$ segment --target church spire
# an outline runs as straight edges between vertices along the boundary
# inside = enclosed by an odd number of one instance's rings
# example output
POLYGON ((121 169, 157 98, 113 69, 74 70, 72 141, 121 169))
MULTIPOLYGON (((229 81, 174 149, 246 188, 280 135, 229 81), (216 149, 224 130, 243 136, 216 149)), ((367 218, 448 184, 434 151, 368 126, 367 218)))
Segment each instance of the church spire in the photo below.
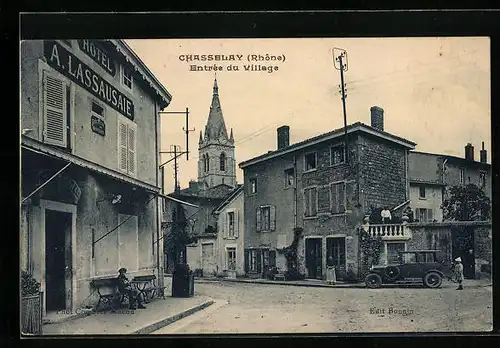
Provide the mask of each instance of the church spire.
POLYGON ((214 80, 213 93, 208 120, 205 129, 205 138, 213 140, 218 139, 221 137, 226 140, 228 140, 228 136, 223 116, 219 98, 218 86, 216 76, 214 80))
POLYGON ((203 141, 202 131, 200 130, 199 144, 201 144, 203 141))
POLYGON ((233 130, 231 127, 230 134, 230 139, 229 137, 230 142, 234 142, 233 130))

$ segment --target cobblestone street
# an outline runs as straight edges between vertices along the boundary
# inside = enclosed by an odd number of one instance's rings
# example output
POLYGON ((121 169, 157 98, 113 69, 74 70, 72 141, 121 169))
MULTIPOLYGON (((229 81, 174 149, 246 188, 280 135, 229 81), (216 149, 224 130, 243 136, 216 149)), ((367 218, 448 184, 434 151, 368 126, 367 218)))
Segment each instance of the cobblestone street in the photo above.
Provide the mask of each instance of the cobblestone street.
POLYGON ((492 329, 492 286, 478 286, 473 280, 465 283, 465 291, 455 291, 456 284, 444 282, 440 289, 410 288, 387 288, 374 290, 349 288, 325 288, 219 282, 196 283, 196 293, 216 300, 215 304, 191 316, 155 332, 155 334, 243 333, 317 333, 380 332, 437 332, 460 331, 488 331, 492 329))

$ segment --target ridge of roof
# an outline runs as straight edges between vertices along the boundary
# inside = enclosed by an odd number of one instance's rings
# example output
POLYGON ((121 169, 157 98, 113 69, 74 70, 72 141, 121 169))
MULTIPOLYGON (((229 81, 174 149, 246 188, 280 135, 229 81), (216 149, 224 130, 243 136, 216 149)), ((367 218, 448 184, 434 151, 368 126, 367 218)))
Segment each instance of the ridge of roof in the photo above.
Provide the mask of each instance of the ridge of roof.
MULTIPOLYGON (((315 141, 319 141, 326 140, 327 137, 343 134, 344 130, 344 126, 331 131, 312 137, 278 150, 271 151, 239 163, 239 167, 242 168, 246 166, 251 162, 259 162, 266 159, 283 154, 306 145, 315 141)), ((375 128, 358 121, 358 122, 346 126, 348 132, 364 131, 375 135, 392 138, 393 141, 406 143, 413 148, 417 144, 409 140, 375 128)))

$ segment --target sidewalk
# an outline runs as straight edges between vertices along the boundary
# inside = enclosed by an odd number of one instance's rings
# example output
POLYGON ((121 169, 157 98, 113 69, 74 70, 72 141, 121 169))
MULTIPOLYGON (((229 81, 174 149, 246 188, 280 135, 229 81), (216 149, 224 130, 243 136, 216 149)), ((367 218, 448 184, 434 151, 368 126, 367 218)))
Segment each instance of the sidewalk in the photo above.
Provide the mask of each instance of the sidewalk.
POLYGON ((112 313, 108 311, 106 312, 93 313, 86 316, 57 323, 48 323, 43 326, 43 335, 89 335, 112 334, 148 334, 207 307, 215 302, 206 296, 196 296, 189 298, 177 298, 167 297, 165 299, 156 299, 150 303, 146 304, 147 308, 143 309, 129 310, 125 308, 112 313))

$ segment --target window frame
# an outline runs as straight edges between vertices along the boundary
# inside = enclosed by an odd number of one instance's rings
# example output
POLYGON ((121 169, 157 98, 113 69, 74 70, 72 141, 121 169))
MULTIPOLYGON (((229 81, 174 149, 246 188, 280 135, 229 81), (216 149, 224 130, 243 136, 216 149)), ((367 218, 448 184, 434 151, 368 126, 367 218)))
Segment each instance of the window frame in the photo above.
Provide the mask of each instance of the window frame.
POLYGON ((426 187, 422 185, 417 188, 419 188, 419 192, 418 195, 419 199, 426 199, 426 187), (423 196, 422 193, 422 189, 423 191, 423 196))
POLYGON ((332 182, 329 184, 330 198, 330 213, 335 216, 339 215, 343 215, 347 214, 347 185, 346 181, 335 181, 337 182, 332 182), (334 197, 337 197, 337 195, 332 195, 332 190, 335 185, 342 185, 343 187, 343 203, 342 201, 343 211, 341 212, 333 212, 334 204, 334 197))
POLYGON ((227 158, 224 152, 223 151, 219 157, 219 170, 223 172, 227 171, 226 170, 226 158, 227 158))
POLYGON ((235 237, 235 233, 236 225, 235 227, 236 221, 236 216, 235 211, 227 211, 226 214, 228 228, 228 232, 227 234, 228 238, 233 238, 235 237), (231 225, 231 220, 230 218, 232 215, 232 223, 231 225), (231 228, 232 226, 232 230, 231 228))
POLYGON ((257 178, 251 178, 250 180, 249 178, 250 188, 250 194, 252 195, 257 194, 257 178))
POLYGON ((318 158, 317 151, 310 151, 312 152, 305 153, 304 156, 304 173, 311 172, 317 170, 318 166, 318 158), (314 153, 314 161, 315 163, 314 168, 309 168, 308 170, 307 162, 308 164, 307 158, 308 160, 308 156, 313 155, 314 153))
POLYGON ((226 266, 228 270, 236 270, 237 254, 237 248, 234 246, 230 246, 232 247, 226 247, 226 266), (232 262, 233 266, 232 268, 231 265, 231 259, 230 255, 233 254, 234 254, 234 258, 232 262))
POLYGON ((479 176, 479 187, 481 188, 485 188, 486 184, 486 172, 482 171, 480 171, 479 176))
POLYGON ((345 159, 346 158, 345 154, 346 155, 345 145, 344 144, 340 144, 338 145, 334 145, 330 147, 330 166, 336 166, 347 163, 346 162, 345 159), (337 148, 341 148, 342 160, 340 161, 342 162, 334 163, 334 153, 337 148))
POLYGON ((137 177, 137 156, 138 158, 137 149, 137 145, 138 141, 137 136, 137 124, 130 120, 119 116, 117 120, 117 139, 118 171, 122 173, 126 174, 132 177, 137 177), (121 141, 121 128, 120 130, 122 124, 126 126, 126 148, 127 168, 125 171, 121 166, 122 154, 123 149, 121 141), (129 156, 131 151, 129 145, 130 147, 129 137, 131 128, 134 133, 134 145, 133 143, 134 151, 133 150, 134 156, 133 161, 134 171, 130 171, 130 160, 129 156))
POLYGON ((102 102, 101 102, 96 99, 92 99, 91 104, 91 116, 95 116, 103 120, 103 121, 106 120, 106 109, 102 102), (93 110, 93 105, 95 104, 103 109, 103 114, 101 115, 97 113, 93 110))
POLYGON ((303 189, 303 201, 304 219, 309 219, 316 218, 318 215, 318 187, 316 186, 311 186, 303 189), (312 202, 311 195, 310 191, 311 193, 312 189, 316 191, 316 197, 315 202, 312 202), (306 205, 306 196, 308 192, 309 208, 311 213, 310 215, 308 210, 307 212, 306 205), (313 216, 312 211, 312 206, 311 202, 315 204, 315 213, 313 216))
POLYGON ((127 89, 128 91, 133 92, 134 81, 133 74, 133 70, 127 67, 126 68, 123 64, 121 65, 120 66, 120 80, 121 86, 127 89), (126 76, 126 71, 130 72, 130 86, 129 86, 125 83, 125 79, 129 80, 128 79, 126 76))
POLYGON ((295 175, 295 168, 292 167, 284 170, 285 178, 285 188, 288 188, 295 187, 295 180, 296 182, 295 175), (291 173, 292 181, 291 185, 289 182, 290 174, 291 173))

